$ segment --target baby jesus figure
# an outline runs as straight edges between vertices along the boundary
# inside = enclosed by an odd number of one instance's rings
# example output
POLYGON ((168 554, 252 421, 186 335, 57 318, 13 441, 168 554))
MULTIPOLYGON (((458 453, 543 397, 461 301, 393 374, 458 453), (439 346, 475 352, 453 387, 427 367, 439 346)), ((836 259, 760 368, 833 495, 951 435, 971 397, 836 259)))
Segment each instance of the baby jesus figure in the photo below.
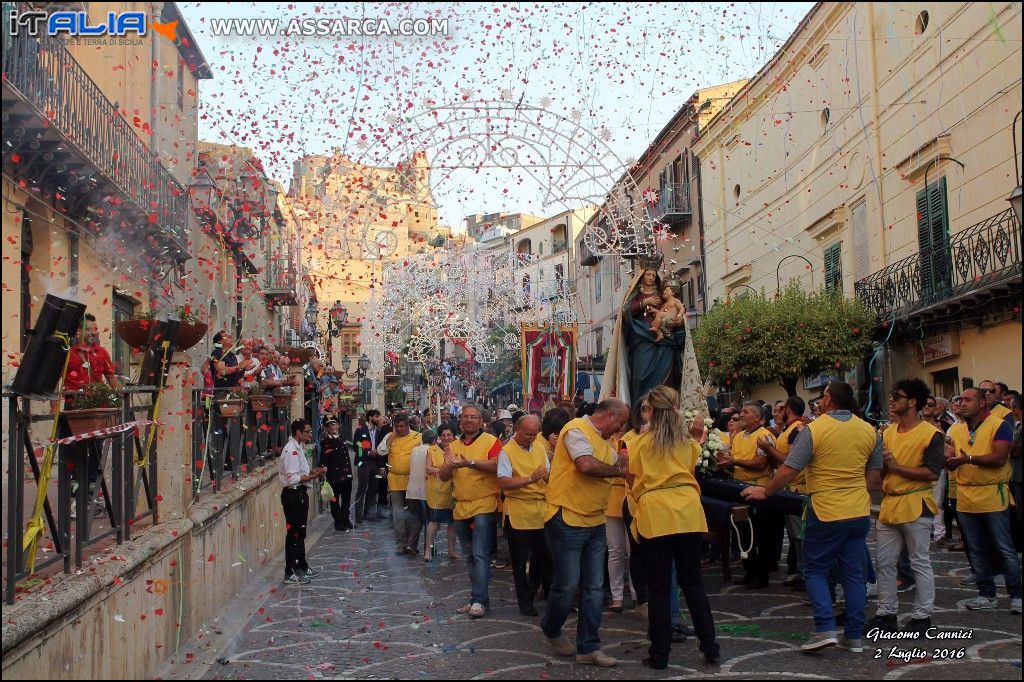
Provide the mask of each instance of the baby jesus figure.
MULTIPOLYGON (((683 324, 685 317, 685 309, 678 296, 677 288, 672 285, 666 285, 663 289, 664 304, 657 311, 651 325, 651 331, 655 332, 657 341, 661 341, 674 328, 683 324)), ((648 306, 648 313, 655 310, 653 306, 648 306)))

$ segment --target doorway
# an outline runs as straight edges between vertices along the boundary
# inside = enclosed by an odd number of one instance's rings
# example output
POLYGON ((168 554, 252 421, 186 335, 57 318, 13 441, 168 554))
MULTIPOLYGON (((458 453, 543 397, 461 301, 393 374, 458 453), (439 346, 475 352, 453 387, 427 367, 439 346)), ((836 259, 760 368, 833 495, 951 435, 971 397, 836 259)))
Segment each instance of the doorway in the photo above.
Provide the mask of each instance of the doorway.
POLYGON ((960 393, 959 384, 959 372, 957 367, 932 373, 933 394, 938 397, 949 398, 960 393))

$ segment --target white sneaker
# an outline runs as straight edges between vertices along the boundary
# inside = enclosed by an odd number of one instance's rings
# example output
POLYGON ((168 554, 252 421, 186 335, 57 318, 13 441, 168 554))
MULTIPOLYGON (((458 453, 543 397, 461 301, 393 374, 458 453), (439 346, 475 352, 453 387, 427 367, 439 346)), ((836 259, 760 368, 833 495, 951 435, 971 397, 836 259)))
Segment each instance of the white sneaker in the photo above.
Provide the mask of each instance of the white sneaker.
POLYGON ((997 608, 998 602, 996 598, 986 598, 982 596, 979 596, 963 604, 967 610, 992 610, 997 608))
POLYGON ((835 632, 820 632, 814 634, 811 638, 800 647, 802 652, 814 652, 829 647, 835 646, 839 643, 835 632))
POLYGON ((862 639, 848 639, 844 636, 840 636, 837 647, 854 653, 859 653, 863 652, 862 639))
POLYGON ((1022 598, 1018 597, 1019 598, 1011 598, 1010 605, 1010 610, 1009 608, 1011 614, 1022 614, 1022 598))
POLYGON ((485 615, 486 611, 485 607, 479 603, 473 603, 468 613, 473 618, 479 618, 485 615))

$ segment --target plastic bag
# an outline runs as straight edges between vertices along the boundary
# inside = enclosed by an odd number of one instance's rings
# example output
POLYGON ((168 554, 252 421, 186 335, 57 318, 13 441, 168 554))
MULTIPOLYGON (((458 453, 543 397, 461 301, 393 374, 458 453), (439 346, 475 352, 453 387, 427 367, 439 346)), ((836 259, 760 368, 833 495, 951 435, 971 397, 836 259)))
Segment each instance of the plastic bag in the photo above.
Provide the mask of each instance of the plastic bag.
POLYGON ((321 486, 320 490, 321 498, 328 500, 334 499, 335 495, 333 490, 328 482, 324 480, 321 486))

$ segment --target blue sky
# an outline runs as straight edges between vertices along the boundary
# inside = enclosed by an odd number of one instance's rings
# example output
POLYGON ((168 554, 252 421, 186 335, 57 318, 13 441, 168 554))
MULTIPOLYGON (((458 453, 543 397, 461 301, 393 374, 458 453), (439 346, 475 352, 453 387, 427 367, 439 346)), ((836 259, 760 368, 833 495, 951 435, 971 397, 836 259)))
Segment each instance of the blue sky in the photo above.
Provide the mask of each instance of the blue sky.
POLYGON ((534 152, 520 153, 519 162, 529 166, 568 165, 568 169, 508 167, 509 141, 488 159, 481 123, 469 128, 457 144, 445 142, 446 163, 464 153, 473 167, 434 173, 434 195, 444 223, 458 227, 464 215, 505 210, 552 214, 564 207, 544 204, 545 184, 558 184, 593 166, 600 172, 584 195, 601 194, 606 177, 618 177, 622 162, 637 157, 695 89, 750 76, 774 54, 814 3, 765 3, 589 4, 509 3, 336 3, 180 3, 183 13, 215 76, 201 85, 201 139, 255 147, 272 175, 288 184, 292 161, 304 153, 328 153, 336 149, 373 166, 394 163, 410 144, 420 145, 422 136, 408 132, 428 116, 431 108, 453 102, 487 100, 538 106, 568 119, 557 124, 550 115, 545 120, 557 131, 582 128, 579 145, 600 147, 580 154, 544 153, 548 144, 523 130, 523 143, 534 143, 534 152), (431 38, 214 38, 210 32, 210 18, 228 17, 324 18, 335 17, 424 18, 449 18, 450 36, 431 38))

